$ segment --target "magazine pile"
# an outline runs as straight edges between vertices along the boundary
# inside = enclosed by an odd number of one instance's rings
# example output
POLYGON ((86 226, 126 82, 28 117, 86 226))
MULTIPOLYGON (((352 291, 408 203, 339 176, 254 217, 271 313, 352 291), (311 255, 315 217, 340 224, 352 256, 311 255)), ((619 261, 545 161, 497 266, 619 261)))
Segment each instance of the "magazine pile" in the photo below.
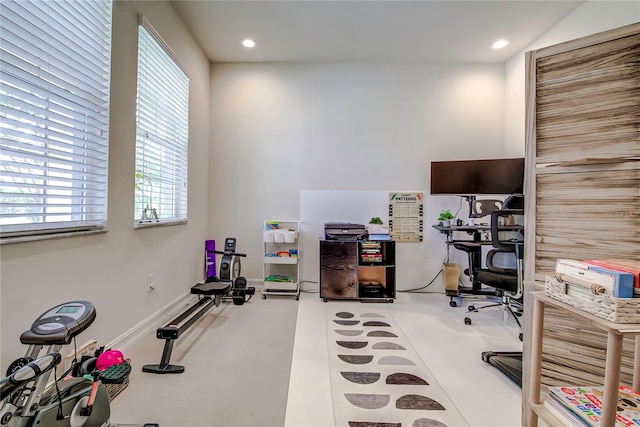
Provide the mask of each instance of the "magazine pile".
MULTIPOLYGON (((603 387, 549 387, 549 398, 545 400, 544 405, 549 411, 568 426, 585 427, 598 427, 601 419, 603 387)), ((619 386, 616 420, 616 426, 636 426, 640 424, 640 395, 630 387, 619 386)))

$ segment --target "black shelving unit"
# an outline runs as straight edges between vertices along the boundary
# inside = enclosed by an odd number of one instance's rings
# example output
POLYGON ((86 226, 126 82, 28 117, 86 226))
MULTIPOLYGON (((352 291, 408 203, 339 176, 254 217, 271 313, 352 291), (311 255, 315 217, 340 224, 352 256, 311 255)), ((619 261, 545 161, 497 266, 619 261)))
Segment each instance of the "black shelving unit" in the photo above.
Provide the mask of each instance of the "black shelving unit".
POLYGON ((354 299, 373 302, 393 302, 395 298, 395 241, 356 241, 320 240, 320 296, 325 302, 330 299, 354 299))

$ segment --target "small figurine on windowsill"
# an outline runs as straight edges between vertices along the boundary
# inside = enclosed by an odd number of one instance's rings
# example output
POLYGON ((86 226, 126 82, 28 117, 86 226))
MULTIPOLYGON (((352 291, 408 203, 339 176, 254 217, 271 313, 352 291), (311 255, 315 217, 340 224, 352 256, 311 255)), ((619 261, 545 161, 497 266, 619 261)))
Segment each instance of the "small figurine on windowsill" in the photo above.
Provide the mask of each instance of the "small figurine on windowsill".
POLYGON ((140 222, 143 223, 155 222, 159 222, 159 219, 156 208, 151 208, 147 207, 143 209, 143 210, 140 222))

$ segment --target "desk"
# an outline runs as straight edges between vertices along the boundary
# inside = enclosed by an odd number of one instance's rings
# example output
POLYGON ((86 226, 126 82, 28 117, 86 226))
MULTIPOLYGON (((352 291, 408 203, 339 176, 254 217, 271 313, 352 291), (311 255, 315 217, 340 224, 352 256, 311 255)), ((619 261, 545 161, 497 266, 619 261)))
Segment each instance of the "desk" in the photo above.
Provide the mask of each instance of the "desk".
POLYGON ((462 231, 466 232, 473 233, 484 231, 488 232, 491 230, 490 225, 486 224, 468 225, 461 225, 459 226, 455 225, 445 226, 437 224, 432 226, 434 228, 444 233, 449 234, 454 231, 462 231))
MULTIPOLYGON (((462 294, 483 295, 494 296, 496 291, 491 288, 483 288, 481 283, 475 279, 473 272, 473 268, 480 268, 482 265, 482 246, 488 245, 492 245, 490 235, 491 227, 487 224, 480 224, 476 225, 447 226, 437 225, 432 225, 435 229, 446 235, 446 242, 447 246, 453 246, 468 253, 469 274, 472 285, 471 289, 446 290, 446 295, 450 297, 450 305, 454 308, 457 304, 454 298, 462 294), (454 239, 454 232, 458 232, 465 233, 471 236, 469 239, 454 239)), ((500 226, 499 231, 524 231, 523 225, 514 225, 512 226, 500 226)))
MULTIPOLYGON (((463 225, 459 226, 451 225, 451 226, 435 225, 431 226, 442 233, 447 235, 447 242, 452 241, 453 232, 465 232, 473 236, 473 242, 483 242, 481 243, 491 245, 490 233, 491 229, 490 225, 486 224, 480 224, 476 225, 463 225), (485 240, 481 239, 482 232, 486 233, 485 240)), ((514 225, 502 226, 502 225, 498 227, 500 231, 524 231, 524 226, 520 225, 514 225)), ((468 240, 460 240, 463 241, 470 241, 468 240)))
POLYGON ((634 373, 633 380, 633 388, 636 390, 640 389, 640 340, 640 324, 621 324, 608 321, 546 296, 544 291, 536 291, 529 294, 533 299, 533 309, 531 355, 531 364, 528 381, 529 387, 529 400, 527 410, 527 427, 537 426, 538 416, 544 419, 547 424, 557 425, 557 418, 548 411, 541 402, 540 393, 540 382, 542 358, 542 346, 544 315, 544 307, 547 305, 564 310, 577 318, 586 321, 594 326, 607 332, 607 344, 605 364, 604 391, 602 413, 600 427, 614 427, 618 397, 618 392, 622 351, 622 340, 625 335, 635 335, 634 373))

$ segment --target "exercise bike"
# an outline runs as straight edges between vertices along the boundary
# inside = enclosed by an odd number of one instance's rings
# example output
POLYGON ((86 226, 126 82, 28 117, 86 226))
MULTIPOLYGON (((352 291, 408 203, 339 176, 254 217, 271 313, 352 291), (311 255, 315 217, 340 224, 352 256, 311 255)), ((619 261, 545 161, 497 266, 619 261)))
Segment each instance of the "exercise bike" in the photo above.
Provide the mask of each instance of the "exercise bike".
MULTIPOLYGON (((17 427, 135 427, 131 425, 110 425, 110 403, 105 384, 112 383, 122 383, 129 375, 131 368, 128 363, 116 364, 102 371, 95 370, 95 360, 88 359, 81 365, 76 359, 68 370, 57 377, 57 367, 61 361, 60 349, 74 341, 76 336, 87 329, 96 318, 96 312, 92 303, 85 301, 70 301, 56 306, 39 316, 28 331, 24 332, 20 337, 21 343, 29 346, 24 357, 18 359, 9 366, 6 377, 0 380, 0 426, 17 427), (53 370, 53 384, 46 387, 53 370), (76 372, 79 376, 68 376, 72 371, 76 372)), ((158 424, 145 424, 144 427, 158 427, 158 424)))

